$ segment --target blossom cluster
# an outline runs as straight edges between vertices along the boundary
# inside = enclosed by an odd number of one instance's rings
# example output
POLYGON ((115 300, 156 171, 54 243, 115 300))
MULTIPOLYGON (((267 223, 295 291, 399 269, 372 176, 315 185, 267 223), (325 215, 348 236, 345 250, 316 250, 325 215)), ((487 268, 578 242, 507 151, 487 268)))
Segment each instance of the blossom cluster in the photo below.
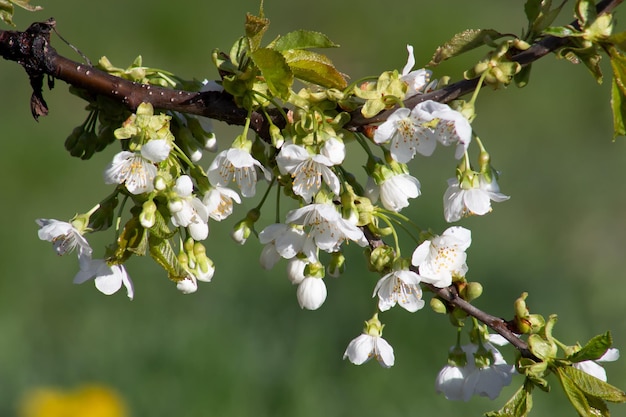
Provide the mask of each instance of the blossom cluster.
MULTIPOLYGON (((244 198, 254 198, 262 181, 269 184, 259 204, 235 225, 230 236, 241 245, 254 233, 263 246, 260 256, 261 267, 271 270, 282 258, 286 261, 288 279, 297 286, 296 299, 302 309, 313 310, 321 308, 327 299, 326 275, 337 277, 346 269, 345 246, 351 244, 365 248, 369 268, 380 276, 372 289, 376 312, 365 323, 362 333, 349 342, 343 357, 358 366, 374 358, 386 369, 395 363, 394 347, 382 336, 384 326, 378 316, 397 305, 414 314, 425 306, 424 289, 436 290, 452 286, 468 302, 480 295, 481 285, 467 281, 467 253, 472 241, 471 230, 453 225, 440 234, 418 231, 410 257, 404 257, 395 224, 410 221, 400 212, 422 194, 420 181, 411 174, 409 165, 418 154, 428 158, 438 146, 455 147, 456 170, 443 196, 443 217, 449 224, 470 215, 484 215, 492 211, 491 202, 503 202, 510 197, 500 192, 497 173, 481 140, 472 132, 473 102, 448 105, 425 99, 410 109, 403 106, 406 99, 436 89, 437 83, 426 69, 413 70, 415 60, 412 47, 408 46, 409 58, 402 72, 388 70, 375 81, 368 81, 345 93, 335 89, 290 91, 286 102, 292 108, 284 113, 286 126, 281 129, 270 123, 270 138, 248 138, 248 124, 227 149, 218 152, 216 139, 205 119, 173 112, 161 113, 145 102, 113 132, 121 147, 104 170, 103 183, 116 186, 112 194, 86 213, 65 222, 51 219, 38 219, 40 239, 50 241, 59 256, 76 251, 80 267, 73 281, 78 284, 93 279, 97 290, 109 296, 124 287, 130 300, 134 297, 134 286, 124 265, 131 256, 148 254, 164 269, 179 291, 187 295, 198 290, 198 282, 211 282, 216 269, 202 241, 209 239, 210 222, 227 220, 244 198), (275 222, 255 231, 269 190, 275 186, 297 203, 283 215, 277 210, 275 222), (343 128, 350 118, 345 110, 361 106, 366 117, 399 105, 384 122, 358 133, 343 128), (116 224, 114 242, 99 259, 84 236, 116 224), (361 180, 346 167, 349 144, 359 144, 367 156, 361 180), (479 147, 478 167, 471 166, 468 149, 473 142, 479 147), (200 165, 204 151, 217 153, 205 171, 200 165), (122 225, 123 205, 130 204, 130 218, 122 225), (392 235, 395 246, 384 244, 382 238, 392 235), (123 204, 115 214, 120 198, 123 204)), ((436 390, 452 400, 469 400, 474 394, 494 399, 511 380, 515 370, 492 344, 497 341, 474 323, 472 343, 451 348, 447 364, 436 378, 436 390)), ((250 112, 262 110, 278 97, 267 98, 268 86, 258 82, 250 84, 250 96, 238 97, 250 112)), ((584 361, 572 365, 605 381, 603 369, 594 362, 584 361)), ((204 83, 202 90, 233 88, 223 80, 222 85, 204 83)), ((612 360, 616 354, 610 350, 601 360, 612 360)), ((460 330, 464 317, 452 319, 460 330)), ((441 312, 449 313, 450 305, 443 305, 441 312)))

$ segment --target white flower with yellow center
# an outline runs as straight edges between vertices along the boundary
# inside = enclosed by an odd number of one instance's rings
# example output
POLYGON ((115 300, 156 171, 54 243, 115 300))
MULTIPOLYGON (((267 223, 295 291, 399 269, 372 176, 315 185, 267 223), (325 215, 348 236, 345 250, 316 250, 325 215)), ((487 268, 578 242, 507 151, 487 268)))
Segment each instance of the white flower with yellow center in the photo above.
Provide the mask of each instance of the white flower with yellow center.
POLYGON ((348 358, 350 362, 356 365, 360 365, 368 361, 373 358, 377 359, 381 366, 388 368, 394 365, 395 358, 392 346, 386 340, 382 338, 382 330, 384 326, 380 323, 376 313, 373 318, 365 322, 365 327, 362 334, 357 337, 350 342, 343 356, 344 359, 348 358))
POLYGON ((90 256, 92 252, 90 245, 79 230, 70 223, 51 219, 37 219, 36 222, 40 227, 38 233, 39 239, 48 241, 52 243, 55 251, 59 255, 64 255, 76 249, 79 257, 86 255, 90 256))
POLYGON ((412 265, 418 267, 419 274, 422 282, 430 283, 437 287, 442 288, 451 285, 453 276, 464 276, 467 271, 466 258, 466 249, 471 245, 471 231, 462 227, 450 227, 441 235, 425 241, 416 248, 412 256, 412 265))
POLYGON ((425 304, 422 298, 422 291, 419 285, 421 276, 409 270, 394 270, 380 279, 376 285, 373 295, 379 297, 378 307, 380 311, 387 311, 397 303, 409 312, 414 312, 422 308, 425 304))
POLYGON ((301 251, 312 262, 318 262, 317 256, 318 248, 329 253, 338 251, 342 243, 346 240, 351 240, 363 247, 367 245, 367 241, 361 229, 343 218, 332 204, 310 204, 304 207, 290 211, 287 215, 285 223, 303 226, 306 233, 306 237, 301 251))
POLYGON ((236 148, 230 148, 230 149, 220 152, 213 161, 208 170, 208 177, 211 184, 224 187, 228 187, 232 182, 236 182, 240 189, 243 196, 247 198, 254 197, 256 192, 257 174, 257 170, 260 170, 268 182, 271 178, 271 174, 260 162, 253 158, 251 154, 244 149, 236 148))
POLYGON ((427 156, 431 156, 436 147, 436 138, 431 135, 424 135, 420 126, 420 121, 415 113, 407 108, 400 108, 390 115, 388 119, 377 128, 374 134, 373 141, 379 144, 391 141, 390 151, 394 160, 401 163, 407 163, 418 153, 427 156))
POLYGON ((166 139, 156 139, 148 142, 142 146, 140 152, 121 151, 114 156, 113 160, 106 169, 104 173, 104 180, 106 184, 124 184, 129 192, 135 195, 153 191, 154 187, 153 183, 157 173, 157 168, 154 164, 161 162, 167 158, 172 147, 166 139))
POLYGON ((241 203, 241 199, 235 191, 228 188, 217 185, 210 189, 204 196, 203 201, 207 208, 209 213, 209 216, 215 220, 220 221, 225 219, 231 215, 233 211, 233 201, 239 204, 241 203))
POLYGON ((342 141, 335 138, 330 138, 322 148, 320 154, 311 154, 305 147, 291 143, 284 145, 276 159, 277 164, 281 173, 291 175, 293 179, 293 190, 295 194, 301 196, 307 203, 311 201, 315 195, 320 189, 323 181, 336 196, 340 191, 340 185, 338 176, 329 168, 342 163, 345 156, 345 147, 342 141))

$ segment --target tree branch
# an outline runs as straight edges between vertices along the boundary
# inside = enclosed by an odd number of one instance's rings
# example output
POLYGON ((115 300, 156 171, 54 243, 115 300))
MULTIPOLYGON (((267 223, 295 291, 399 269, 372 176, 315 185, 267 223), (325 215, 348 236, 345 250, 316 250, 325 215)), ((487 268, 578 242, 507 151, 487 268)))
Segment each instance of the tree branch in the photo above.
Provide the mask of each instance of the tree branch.
MULTIPOLYGON (((244 109, 237 107, 230 95, 224 92, 191 92, 141 84, 113 76, 88 65, 76 62, 59 55, 50 44, 50 32, 55 26, 54 18, 44 22, 33 23, 25 32, 13 31, 0 31, 0 56, 8 60, 16 61, 24 67, 30 79, 33 90, 31 101, 31 109, 35 118, 47 114, 48 109, 41 93, 44 75, 64 81, 69 84, 95 94, 106 96, 123 104, 133 111, 143 102, 149 102, 156 108, 204 116, 231 124, 243 125, 248 115, 244 109)), ((462 80, 430 93, 415 96, 405 102, 406 107, 412 107, 422 101, 431 100, 445 103, 474 91, 478 83, 478 77, 470 80, 462 80)), ((549 36, 536 43, 529 49, 514 56, 512 60, 526 66, 565 44, 566 39, 549 36)), ((357 131, 368 125, 384 121, 395 109, 387 110, 370 119, 364 118, 358 109, 351 113, 351 119, 345 127, 350 130, 357 131)), ((263 138, 268 140, 270 124, 262 113, 254 112, 251 116, 251 128, 263 138)), ((598 13, 608 13, 624 0, 604 0, 597 4, 598 13)), ((268 110, 272 123, 282 128, 286 123, 277 108, 268 110)), ((49 86, 53 85, 50 77, 49 86)), ((570 25, 577 26, 575 21, 570 25)))
MULTIPOLYGON (((48 77, 48 87, 52 88, 54 79, 58 79, 92 94, 106 96, 134 110, 143 102, 148 102, 159 109, 204 116, 231 124, 244 125, 249 113, 235 104, 232 96, 224 92, 190 92, 137 83, 113 76, 92 66, 76 62, 59 55, 50 44, 50 34, 56 23, 53 18, 45 22, 34 23, 25 31, 0 31, 0 56, 8 60, 15 61, 22 65, 29 77, 33 92, 31 98, 31 110, 35 119, 48 113, 48 109, 42 94, 44 76, 48 77)), ((482 311, 460 297, 456 287, 438 288, 429 284, 424 284, 435 294, 451 306, 458 308, 479 320, 504 337, 521 352, 522 356, 536 359, 525 342, 518 337, 507 321, 482 311)), ((475 79, 462 80, 430 93, 414 96, 405 102, 405 106, 413 107, 420 102, 430 100, 446 103, 474 91, 479 81, 475 79)), ((523 65, 528 65, 568 43, 567 39, 548 36, 510 59, 523 65)), ((345 127, 356 132, 368 125, 384 122, 395 109, 386 110, 367 120, 358 109, 351 113, 351 119, 345 127)), ((269 123, 263 114, 255 112, 251 116, 250 127, 263 138, 269 138, 269 123)), ((598 13, 608 13, 624 0, 603 0, 597 6, 598 13)), ((268 113, 274 124, 282 128, 286 122, 278 109, 269 109, 268 113)), ((384 243, 366 228, 363 228, 372 249, 384 243)), ((577 27, 577 22, 571 22, 572 26, 577 27)))

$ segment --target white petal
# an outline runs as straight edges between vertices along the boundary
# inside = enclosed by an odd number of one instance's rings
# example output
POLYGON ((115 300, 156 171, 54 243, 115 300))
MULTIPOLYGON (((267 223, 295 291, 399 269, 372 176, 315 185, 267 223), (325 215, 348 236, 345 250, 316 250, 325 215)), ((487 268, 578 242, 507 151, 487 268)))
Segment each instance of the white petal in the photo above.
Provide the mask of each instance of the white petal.
POLYGON ((348 358, 354 365, 360 365, 366 362, 373 357, 375 346, 374 337, 367 334, 362 334, 350 342, 344 354, 343 359, 348 358))
POLYGON ((395 361, 394 353, 392 347, 386 340, 381 337, 377 337, 379 338, 375 338, 375 345, 376 355, 377 359, 382 366, 388 368, 394 365, 395 361))
POLYGON ((143 157, 148 159, 154 162, 159 162, 163 161, 168 157, 171 150, 171 146, 166 139, 156 139, 146 142, 141 148, 141 153, 143 157))

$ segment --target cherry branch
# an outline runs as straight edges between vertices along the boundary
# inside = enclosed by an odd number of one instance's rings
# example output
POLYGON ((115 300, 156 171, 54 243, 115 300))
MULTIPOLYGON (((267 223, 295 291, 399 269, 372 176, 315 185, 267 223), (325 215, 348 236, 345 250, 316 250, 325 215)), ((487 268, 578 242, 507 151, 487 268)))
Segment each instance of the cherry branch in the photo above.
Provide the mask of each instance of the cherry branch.
MULTIPOLYGON (((42 94, 44 78, 48 80, 48 87, 52 88, 54 79, 62 80, 95 96, 102 95, 121 103, 131 110, 135 110, 141 103, 147 102, 160 109, 203 116, 235 125, 244 125, 250 117, 250 128, 262 137, 268 140, 270 123, 283 128, 286 122, 279 109, 269 109, 267 113, 272 123, 261 113, 255 112, 251 114, 236 105, 232 96, 225 92, 191 92, 132 82, 109 74, 90 65, 73 61, 58 54, 50 43, 50 34, 56 24, 53 18, 45 22, 34 23, 25 31, 0 31, 0 56, 8 60, 15 61, 24 67, 33 90, 31 98, 31 111, 35 119, 48 113, 48 108, 42 94)), ((516 335, 514 326, 503 319, 491 315, 479 309, 460 297, 455 286, 440 288, 425 284, 434 294, 451 306, 458 308, 482 322, 504 337, 526 357, 534 358, 526 343, 516 335)), ((404 103, 406 107, 413 107, 426 99, 446 103, 474 91, 479 82, 479 77, 468 80, 462 80, 430 93, 414 96, 404 103)), ((511 60, 525 66, 566 45, 568 39, 549 36, 537 42, 528 49, 512 56, 511 60)), ((344 128, 359 132, 363 127, 385 121, 395 109, 383 111, 373 118, 365 118, 358 109, 351 113, 351 119, 344 128)), ((624 0, 604 0, 597 5, 598 14, 608 13, 624 0)), ((366 236, 372 248, 384 244, 365 227, 366 236)), ((578 27, 577 22, 571 22, 571 26, 578 27)))
MULTIPOLYGON (((44 75, 48 77, 48 84, 51 88, 55 78, 93 94, 106 96, 127 106, 130 110, 134 110, 143 102, 150 102, 154 108, 204 116, 235 125, 244 125, 249 113, 236 105, 232 97, 226 92, 190 92, 137 83, 113 76, 94 67, 83 63, 79 63, 59 55, 50 43, 50 33, 56 23, 53 18, 47 21, 34 23, 25 31, 0 31, 0 56, 8 60, 16 61, 23 66, 29 76, 33 92, 31 99, 31 110, 35 119, 48 113, 48 109, 42 94, 44 75)), ((431 100, 446 103, 474 91, 479 81, 479 77, 468 80, 462 80, 430 93, 414 96, 405 102, 405 106, 412 107, 422 101, 431 100)), ((511 57, 512 60, 526 66, 567 43, 567 39, 548 36, 533 45, 529 49, 511 57)), ((382 112, 373 118, 364 118, 358 109, 351 113, 351 119, 345 127, 353 131, 361 130, 365 126, 384 121, 395 109, 390 109, 382 112)), ((270 122, 260 112, 253 112, 250 116, 250 127, 264 139, 268 139, 270 122)), ((608 13, 624 0, 603 0, 597 6, 598 13, 608 13)), ((269 109, 268 113, 272 123, 284 128, 285 122, 279 109, 269 109)), ((570 24, 577 28, 577 21, 570 24)))

